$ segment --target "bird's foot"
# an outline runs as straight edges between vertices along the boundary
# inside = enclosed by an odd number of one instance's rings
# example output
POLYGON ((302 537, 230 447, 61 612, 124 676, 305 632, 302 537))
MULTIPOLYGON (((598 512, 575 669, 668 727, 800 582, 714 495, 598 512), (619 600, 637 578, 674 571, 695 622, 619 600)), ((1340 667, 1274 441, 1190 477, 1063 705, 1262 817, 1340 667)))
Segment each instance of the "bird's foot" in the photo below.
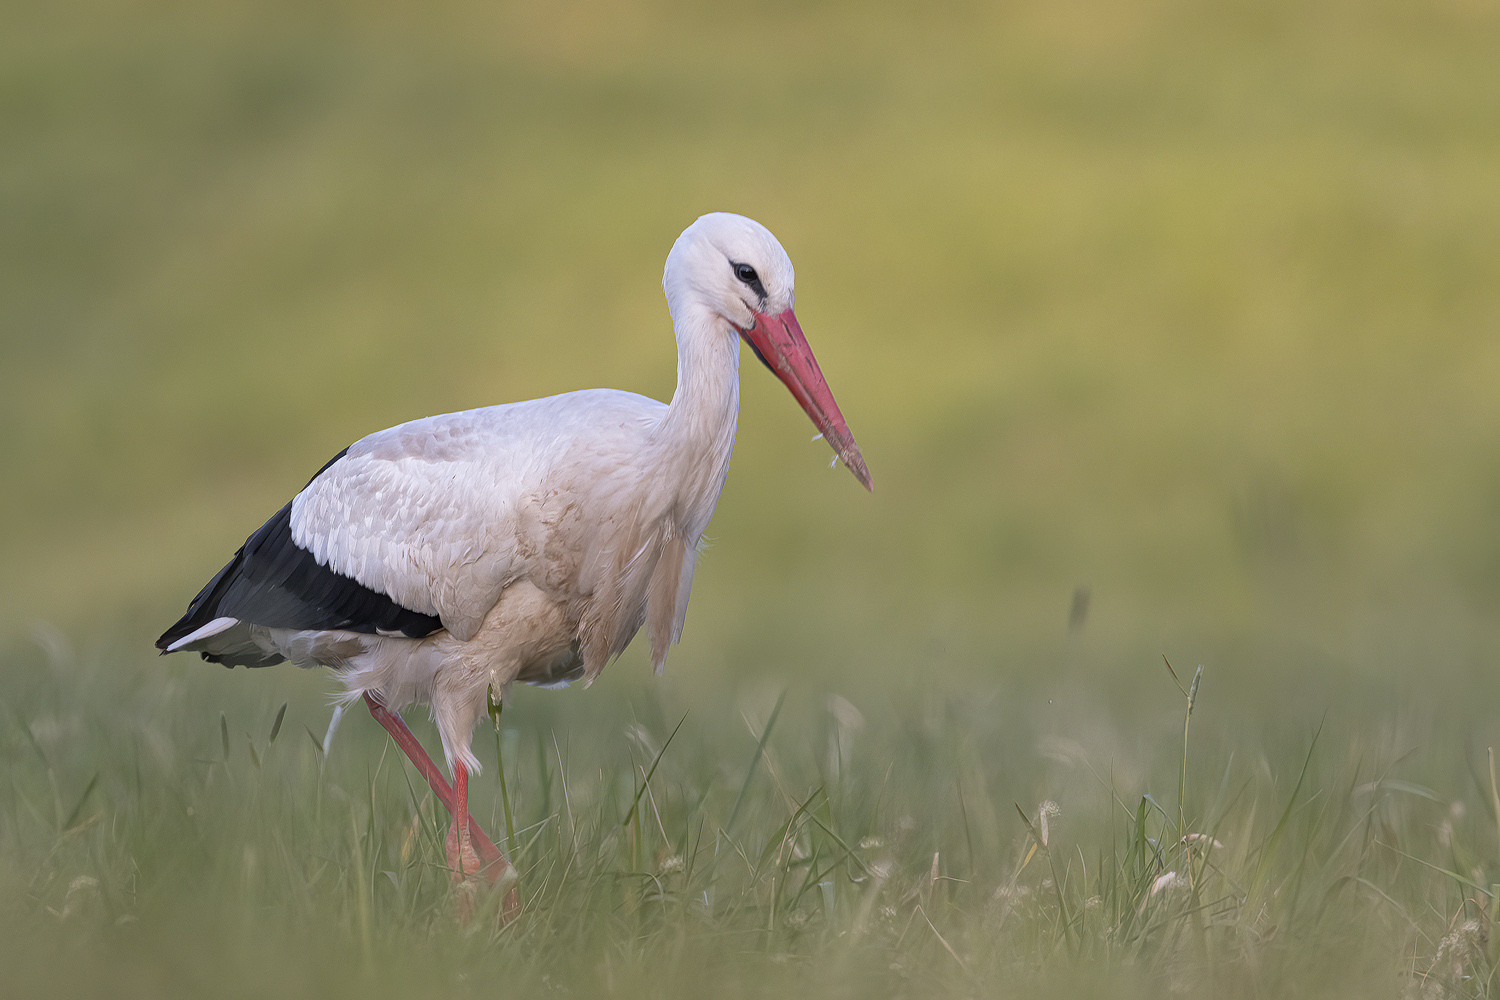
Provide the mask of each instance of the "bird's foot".
POLYGON ((398 714, 386 708, 367 691, 364 698, 372 715, 387 731, 428 782, 434 792, 453 817, 446 845, 447 860, 456 887, 460 889, 459 913, 462 921, 466 924, 472 911, 473 899, 481 883, 506 889, 499 914, 502 924, 508 924, 518 916, 520 907, 516 870, 468 812, 468 771, 461 763, 454 768, 454 783, 450 785, 398 714), (459 817, 463 817, 464 837, 459 836, 459 817))
POLYGON ((446 841, 446 855, 452 878, 455 884, 477 876, 485 866, 467 830, 460 831, 457 823, 451 825, 446 841))
POLYGON ((475 838, 472 826, 461 834, 456 823, 450 828, 445 847, 450 875, 455 891, 457 913, 460 924, 468 926, 482 888, 504 892, 499 911, 499 921, 502 926, 511 923, 519 914, 518 873, 496 846, 482 832, 475 838))

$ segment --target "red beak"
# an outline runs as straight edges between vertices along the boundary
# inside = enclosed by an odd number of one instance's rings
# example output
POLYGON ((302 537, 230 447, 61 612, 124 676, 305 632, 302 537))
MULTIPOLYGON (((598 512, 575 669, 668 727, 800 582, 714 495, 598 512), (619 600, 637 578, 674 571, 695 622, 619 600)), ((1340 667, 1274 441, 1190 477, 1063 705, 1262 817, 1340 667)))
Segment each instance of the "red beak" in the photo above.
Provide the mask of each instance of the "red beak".
POLYGON ((868 490, 873 490, 872 480, 858 447, 840 411, 792 310, 788 310, 775 315, 754 312, 755 322, 750 329, 739 329, 741 336, 752 348, 762 362, 780 378, 820 430, 839 458, 868 490))

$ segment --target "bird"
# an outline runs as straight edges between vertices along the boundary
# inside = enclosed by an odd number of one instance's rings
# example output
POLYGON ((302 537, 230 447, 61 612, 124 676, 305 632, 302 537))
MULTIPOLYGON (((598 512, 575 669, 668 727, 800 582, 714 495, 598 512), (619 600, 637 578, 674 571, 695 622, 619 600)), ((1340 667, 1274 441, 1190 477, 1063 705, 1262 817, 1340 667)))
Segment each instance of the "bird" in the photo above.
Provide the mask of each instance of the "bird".
POLYGON ((697 558, 728 472, 738 424, 740 342, 784 383, 846 467, 867 490, 874 490, 870 473, 795 315, 795 272, 786 251, 767 228, 745 216, 721 212, 702 215, 679 235, 667 257, 662 280, 678 352, 676 387, 669 404, 621 389, 597 388, 411 420, 364 437, 335 454, 292 499, 251 535, 155 643, 162 654, 194 650, 210 663, 260 667, 281 663, 332 668, 341 684, 340 706, 362 699, 452 815, 444 851, 455 886, 509 883, 504 913, 517 912, 515 868, 467 812, 469 778, 482 768, 469 746, 476 723, 519 682, 548 688, 591 681, 646 627, 656 674, 682 633, 697 558), (429 705, 452 782, 444 776, 399 715, 406 706, 429 705))

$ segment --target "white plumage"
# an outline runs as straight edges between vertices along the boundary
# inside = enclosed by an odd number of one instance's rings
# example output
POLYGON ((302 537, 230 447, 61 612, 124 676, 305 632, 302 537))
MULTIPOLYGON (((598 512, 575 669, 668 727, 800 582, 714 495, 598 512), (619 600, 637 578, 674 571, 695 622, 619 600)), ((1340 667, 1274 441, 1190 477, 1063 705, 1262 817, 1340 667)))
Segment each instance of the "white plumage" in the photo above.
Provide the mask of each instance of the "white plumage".
POLYGON ((647 622, 657 671, 682 630, 697 552, 726 477, 736 432, 740 337, 786 383, 851 470, 869 487, 869 474, 794 318, 794 270, 782 247, 763 226, 737 215, 715 214, 702 217, 680 236, 667 259, 663 282, 678 342, 678 381, 671 405, 613 389, 597 389, 414 420, 364 437, 327 466, 237 554, 158 644, 164 651, 195 650, 218 662, 261 665, 282 660, 336 668, 351 700, 365 694, 390 710, 418 701, 430 703, 450 768, 479 771, 468 741, 491 688, 502 695, 515 680, 548 685, 595 676, 647 622))

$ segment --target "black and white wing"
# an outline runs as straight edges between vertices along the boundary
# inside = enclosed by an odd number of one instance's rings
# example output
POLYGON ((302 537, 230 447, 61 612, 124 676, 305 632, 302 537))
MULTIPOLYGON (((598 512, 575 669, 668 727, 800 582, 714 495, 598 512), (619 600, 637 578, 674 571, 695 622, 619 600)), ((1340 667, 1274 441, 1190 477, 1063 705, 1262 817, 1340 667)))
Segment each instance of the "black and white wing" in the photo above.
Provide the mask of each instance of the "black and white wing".
POLYGON ((588 391, 425 418, 372 434, 335 456, 289 504, 257 531, 156 644, 165 652, 196 649, 215 662, 263 665, 280 661, 251 640, 251 629, 334 630, 420 637, 445 628, 463 642, 473 637, 507 585, 526 574, 548 589, 593 588, 591 574, 579 571, 591 552, 614 540, 620 529, 610 504, 571 502, 586 493, 609 497, 617 485, 640 477, 631 457, 666 409, 659 402, 613 390, 588 391), (598 524, 577 518, 583 508, 599 511, 598 524))
MULTIPOLYGON (((225 633, 238 626, 251 624, 293 630, 328 630, 424 636, 443 628, 438 616, 403 607, 389 597, 319 563, 312 552, 294 543, 291 528, 292 503, 288 503, 247 539, 234 556, 193 599, 185 615, 158 639, 156 645, 163 653, 192 647, 215 637, 222 637, 213 646, 219 651, 199 650, 205 660, 228 665, 264 666, 280 662, 282 658, 247 641, 235 642, 225 633)), ((314 482, 347 454, 342 450, 313 477, 314 482)))

